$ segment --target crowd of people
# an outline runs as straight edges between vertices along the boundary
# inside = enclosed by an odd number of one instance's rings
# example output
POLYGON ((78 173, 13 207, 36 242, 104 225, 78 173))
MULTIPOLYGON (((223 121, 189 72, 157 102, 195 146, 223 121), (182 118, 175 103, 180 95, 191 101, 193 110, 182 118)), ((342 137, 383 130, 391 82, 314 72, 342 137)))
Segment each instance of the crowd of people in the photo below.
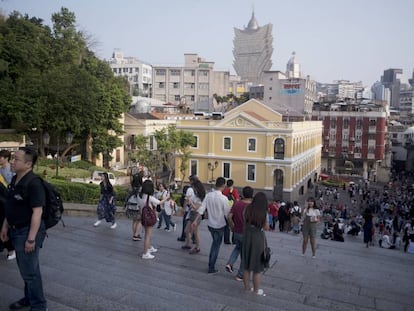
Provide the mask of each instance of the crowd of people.
POLYGON ((362 236, 366 247, 375 246, 390 249, 399 249, 405 252, 414 253, 414 232, 413 228, 414 218, 414 177, 412 173, 405 172, 393 173, 389 183, 381 187, 370 185, 369 181, 359 182, 350 182, 341 188, 325 187, 316 188, 315 195, 321 208, 324 227, 320 237, 343 242, 346 236, 362 236))
MULTIPOLYGON (((370 187, 368 182, 344 184, 343 189, 315 186, 315 197, 308 197, 302 207, 298 202, 268 201, 265 192, 256 192, 249 186, 243 187, 240 194, 231 179, 217 178, 214 189, 208 192, 196 175, 190 176, 188 185, 184 187, 180 203, 183 213, 181 234, 177 240, 184 243, 179 247, 191 255, 199 254, 202 248, 208 248, 201 244, 199 229, 200 223, 204 218, 211 236, 207 273, 212 274, 219 272, 216 265, 222 244, 233 244, 233 249, 223 269, 232 274, 236 271, 235 280, 243 282, 244 290, 262 296, 266 295, 260 287, 261 274, 269 266, 266 260, 267 242, 265 231, 291 232, 296 235, 302 234, 302 256, 306 255, 309 243, 312 258, 316 258, 316 241, 318 224, 323 223, 321 238, 344 242, 346 236, 363 235, 363 240, 367 248, 374 245, 389 249, 398 249, 414 254, 414 179, 412 174, 402 173, 393 175, 391 182, 382 189, 370 187), (241 261, 236 269, 237 260, 241 261)), ((6 200, 0 201, 1 239, 0 250, 7 249, 7 260, 16 260, 25 285, 24 297, 8 306, 12 311, 30 306, 34 310, 47 310, 47 303, 44 296, 39 265, 39 252, 46 234, 45 227, 41 216, 46 197, 39 179, 30 182, 30 186, 24 182, 33 176, 33 167, 37 160, 37 154, 28 147, 14 152, 13 159, 8 151, 0 151, 0 190, 6 192, 6 200)), ((155 183, 149 178, 145 178, 142 171, 132 177, 130 193, 125 204, 125 213, 132 223, 132 241, 144 240, 142 259, 153 260, 158 250, 151 244, 154 228, 163 229, 167 232, 176 231, 177 224, 171 219, 178 207, 169 190, 163 183, 155 183)), ((105 220, 112 230, 116 228, 116 194, 108 178, 108 174, 104 172, 100 186, 100 198, 97 207, 97 219, 93 225, 97 227, 105 220)), ((172 190, 177 193, 177 186, 172 190)))
MULTIPOLYGON (((221 177, 217 178, 214 189, 207 191, 197 176, 193 175, 189 177, 190 184, 184 187, 180 205, 183 213, 182 220, 183 232, 176 240, 183 242, 181 249, 192 255, 200 253, 202 247, 199 232, 199 224, 204 218, 212 239, 209 249, 208 274, 214 274, 218 272, 216 264, 222 244, 233 244, 234 248, 224 269, 231 274, 236 261, 240 258, 240 263, 235 277, 236 281, 243 281, 245 291, 251 291, 261 296, 265 295, 260 286, 260 274, 265 270, 265 264, 262 257, 266 243, 265 230, 269 230, 268 204, 266 196, 263 192, 254 193, 253 189, 247 186, 242 189, 242 196, 234 186, 233 179, 226 180, 221 177)), ((171 232, 170 225, 175 229, 177 225, 171 222, 171 216, 176 212, 175 203, 171 198, 171 194, 162 183, 156 185, 149 179, 144 181, 143 174, 133 177, 131 184, 131 192, 126 203, 126 214, 133 222, 132 230, 133 234, 132 238, 135 242, 141 239, 141 226, 137 225, 143 221, 139 217, 145 217, 139 211, 148 199, 143 193, 150 196, 149 201, 158 220, 157 229, 161 229, 164 220, 165 224, 164 231, 171 232), (149 186, 152 190, 148 191, 149 186)), ((143 259, 155 259, 154 253, 158 250, 151 245, 150 240, 152 233, 152 227, 144 226, 144 240, 148 241, 144 247, 143 259)), ((98 207, 98 216, 100 215, 98 207)))

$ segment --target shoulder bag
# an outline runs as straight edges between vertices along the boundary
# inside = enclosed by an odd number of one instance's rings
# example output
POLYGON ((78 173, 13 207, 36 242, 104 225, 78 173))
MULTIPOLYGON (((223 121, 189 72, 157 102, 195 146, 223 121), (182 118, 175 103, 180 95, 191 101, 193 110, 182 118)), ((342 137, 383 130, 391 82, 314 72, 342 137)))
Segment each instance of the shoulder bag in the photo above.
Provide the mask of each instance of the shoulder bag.
POLYGON ((269 268, 269 264, 271 257, 271 250, 268 246, 267 243, 267 239, 264 232, 263 231, 264 246, 264 250, 261 257, 263 263, 265 268, 269 268))
POLYGON ((146 227, 150 227, 154 225, 157 221, 156 215, 153 209, 149 204, 149 200, 150 196, 148 194, 147 199, 145 206, 142 209, 142 216, 141 221, 143 226, 146 227))

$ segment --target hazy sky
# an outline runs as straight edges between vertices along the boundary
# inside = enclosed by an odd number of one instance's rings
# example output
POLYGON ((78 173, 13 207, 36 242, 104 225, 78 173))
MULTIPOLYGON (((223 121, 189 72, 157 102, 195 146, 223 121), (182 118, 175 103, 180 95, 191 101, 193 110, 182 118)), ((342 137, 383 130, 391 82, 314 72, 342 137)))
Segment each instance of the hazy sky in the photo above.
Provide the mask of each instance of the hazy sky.
POLYGON ((403 82, 412 75, 414 64, 414 0, 283 0, 120 0, 116 1, 100 0, 0 0, 1 12, 7 15, 14 10, 43 19, 46 24, 51 24, 51 14, 59 11, 62 6, 75 13, 78 29, 84 31, 93 36, 98 43, 94 48, 96 55, 103 59, 109 59, 115 47, 124 51, 124 56, 133 56, 155 65, 183 65, 185 53, 198 53, 200 57, 215 62, 215 70, 228 70, 233 74, 233 51, 234 27, 243 28, 249 22, 253 8, 260 27, 268 23, 273 23, 273 70, 285 71, 287 62, 294 50, 302 68, 302 75, 309 75, 319 82, 330 82, 341 79, 353 81, 362 81, 367 86, 380 79, 384 69, 393 68, 400 68, 404 70, 403 82))

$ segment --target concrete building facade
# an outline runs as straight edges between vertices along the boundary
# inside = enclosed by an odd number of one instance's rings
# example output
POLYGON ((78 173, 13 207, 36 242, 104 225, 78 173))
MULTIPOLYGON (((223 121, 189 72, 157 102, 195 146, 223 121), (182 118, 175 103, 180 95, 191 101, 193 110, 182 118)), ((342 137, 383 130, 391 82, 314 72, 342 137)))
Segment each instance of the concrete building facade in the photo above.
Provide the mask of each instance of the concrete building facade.
POLYGON ((347 174, 358 175, 366 179, 375 180, 381 175, 384 179, 389 178, 388 173, 378 172, 382 170, 389 171, 390 167, 389 159, 387 157, 390 152, 388 145, 387 132, 387 114, 383 106, 375 105, 364 105, 360 104, 356 105, 341 103, 329 104, 319 103, 314 105, 312 119, 323 121, 322 171, 329 174, 347 174))
POLYGON ((115 49, 111 58, 108 62, 115 76, 121 76, 126 77, 130 85, 130 94, 135 96, 150 97, 152 96, 152 66, 134 57, 124 57, 123 53, 120 49, 115 49))
POLYGON ((264 94, 263 99, 264 103, 274 110, 280 111, 284 111, 291 115, 297 114, 311 117, 313 103, 317 100, 316 81, 312 80, 309 76, 302 78, 294 76, 290 77, 279 71, 264 71, 263 78, 264 94))
POLYGON ((230 73, 227 71, 214 71, 214 62, 206 61, 195 54, 184 54, 185 62, 184 66, 153 66, 153 98, 182 107, 189 111, 196 111, 200 110, 207 111, 211 110, 213 98, 213 93, 222 96, 228 95, 230 73))

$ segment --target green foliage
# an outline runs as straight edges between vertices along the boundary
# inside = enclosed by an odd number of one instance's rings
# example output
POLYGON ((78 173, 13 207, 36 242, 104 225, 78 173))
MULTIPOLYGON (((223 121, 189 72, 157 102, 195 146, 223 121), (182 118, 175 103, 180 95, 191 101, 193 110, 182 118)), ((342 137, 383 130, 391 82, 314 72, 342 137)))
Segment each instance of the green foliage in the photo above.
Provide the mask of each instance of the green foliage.
POLYGON ((82 160, 74 162, 70 162, 66 164, 68 168, 78 169, 89 170, 90 170, 91 166, 91 164, 89 162, 82 160))
POLYGON ((321 182, 324 186, 331 187, 342 187, 345 182, 343 180, 337 179, 327 179, 321 182))
MULTIPOLYGON (((100 194, 100 189, 99 185, 92 184, 74 183, 67 181, 60 180, 56 179, 47 179, 50 183, 54 185, 61 194, 64 202, 68 202, 84 204, 97 204, 99 200, 100 194)), ((128 193, 128 189, 124 187, 119 186, 115 186, 114 188, 116 195, 117 205, 122 206, 126 199, 128 193)))
POLYGON ((86 145, 86 139, 92 136, 92 153, 96 155, 101 152, 121 146, 122 142, 116 135, 123 134, 122 126, 119 120, 123 112, 127 111, 131 101, 125 80, 114 77, 108 64, 98 59, 87 47, 86 41, 81 32, 77 31, 75 14, 63 7, 59 12, 52 15, 53 31, 42 23, 42 19, 32 18, 14 11, 6 20, 0 20, 0 95, 0 128, 13 128, 22 133, 27 133, 36 128, 40 136, 47 131, 51 137, 51 144, 56 145, 58 137, 62 143, 65 131, 71 131, 74 135, 74 141, 86 145))
POLYGON ((7 141, 19 142, 23 142, 23 135, 11 133, 0 133, 0 141, 4 142, 7 141))
POLYGON ((175 125, 170 125, 166 127, 155 131, 154 135, 155 141, 156 139, 157 150, 148 150, 148 137, 141 135, 135 136, 135 140, 136 152, 130 154, 130 158, 135 160, 145 167, 147 167, 152 173, 156 173, 163 167, 167 168, 169 174, 168 183, 170 185, 174 171, 174 158, 177 156, 185 155, 187 160, 190 154, 189 147, 194 144, 194 137, 193 133, 175 129, 175 125))

